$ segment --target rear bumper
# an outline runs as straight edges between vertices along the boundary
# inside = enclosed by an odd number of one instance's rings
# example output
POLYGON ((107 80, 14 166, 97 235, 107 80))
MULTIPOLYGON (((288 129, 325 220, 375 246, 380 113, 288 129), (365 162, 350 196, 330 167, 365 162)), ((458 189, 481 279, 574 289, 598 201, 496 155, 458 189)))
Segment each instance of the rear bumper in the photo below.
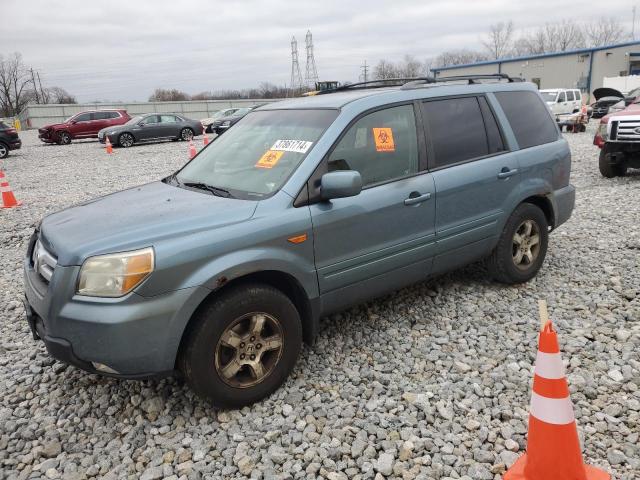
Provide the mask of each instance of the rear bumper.
POLYGON ((556 228, 567 221, 570 218, 575 205, 575 188, 572 184, 557 190, 552 195, 552 201, 554 209, 554 228, 556 228))

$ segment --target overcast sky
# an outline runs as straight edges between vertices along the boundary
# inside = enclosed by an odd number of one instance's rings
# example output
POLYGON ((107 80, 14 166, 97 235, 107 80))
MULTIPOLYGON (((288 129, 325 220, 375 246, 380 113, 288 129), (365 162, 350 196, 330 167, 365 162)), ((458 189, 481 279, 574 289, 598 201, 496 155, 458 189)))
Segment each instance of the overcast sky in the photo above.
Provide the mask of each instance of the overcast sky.
POLYGON ((107 100, 117 101, 146 100, 156 87, 177 88, 192 94, 209 90, 253 87, 264 81, 280 84, 289 83, 291 66, 290 43, 292 35, 297 37, 303 77, 305 65, 304 37, 309 28, 313 33, 316 63, 320 79, 357 82, 363 60, 372 65, 381 59, 398 60, 408 53, 423 61, 446 49, 480 48, 480 39, 490 24, 503 20, 513 20, 517 29, 531 29, 538 25, 568 18, 587 21, 605 15, 618 17, 630 31, 632 0, 583 0, 576 2, 506 0, 459 1, 431 0, 326 0, 318 1, 288 0, 242 0, 219 2, 202 0, 102 1, 0 0, 0 55, 21 51, 25 63, 39 70, 44 85, 63 87, 82 101, 107 100))

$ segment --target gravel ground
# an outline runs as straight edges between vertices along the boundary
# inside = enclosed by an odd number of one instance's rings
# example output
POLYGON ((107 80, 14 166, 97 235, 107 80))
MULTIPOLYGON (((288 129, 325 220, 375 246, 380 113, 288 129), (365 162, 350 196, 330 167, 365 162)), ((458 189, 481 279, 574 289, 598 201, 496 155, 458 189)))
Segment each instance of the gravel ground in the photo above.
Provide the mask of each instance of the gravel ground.
POLYGON ((624 178, 606 180, 597 172, 597 149, 591 145, 594 125, 586 134, 567 134, 574 156, 572 181, 578 189, 577 207, 571 220, 552 235, 546 263, 537 278, 522 287, 506 287, 490 282, 479 264, 412 287, 323 320, 323 329, 316 345, 306 349, 287 383, 267 400, 239 411, 219 411, 197 398, 178 380, 131 382, 102 378, 50 360, 42 344, 32 340, 23 314, 21 261, 34 226, 43 215, 89 198, 162 177, 187 160, 187 144, 180 142, 136 147, 107 156, 97 142, 77 142, 65 147, 39 144, 35 132, 22 132, 23 149, 10 155, 3 165, 11 186, 24 206, 0 213, 0 478, 244 478, 312 478, 497 479, 525 448, 532 368, 536 352, 537 298, 546 298, 560 335, 586 460, 626 480, 640 478, 640 224, 636 208, 640 203, 640 170, 624 178))

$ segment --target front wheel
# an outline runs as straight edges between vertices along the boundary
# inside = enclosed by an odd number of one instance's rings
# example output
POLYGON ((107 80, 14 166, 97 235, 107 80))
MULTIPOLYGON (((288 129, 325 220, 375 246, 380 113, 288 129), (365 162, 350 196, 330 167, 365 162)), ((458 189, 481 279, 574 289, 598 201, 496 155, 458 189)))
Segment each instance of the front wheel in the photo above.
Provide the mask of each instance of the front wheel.
POLYGON ((71 143, 71 137, 69 133, 67 132, 60 132, 58 135, 58 139, 57 143, 60 145, 67 145, 71 143))
POLYGON ((179 362, 179 367, 192 389, 198 394, 211 400, 217 407, 236 408, 256 402, 276 390, 285 380, 295 365, 302 343, 302 329, 299 313, 289 298, 277 289, 264 284, 248 284, 238 286, 222 294, 203 306, 195 315, 183 341, 179 362))
POLYGON ((3 159, 7 157, 9 153, 9 149, 7 145, 1 142, 0 143, 0 159, 3 159))
POLYGON ((625 176, 627 169, 627 167, 624 161, 617 163, 612 164, 607 156, 610 152, 606 145, 600 150, 599 161, 599 170, 602 176, 606 178, 613 178, 617 176, 625 176))
POLYGON ((191 140, 194 136, 194 132, 192 129, 188 128, 183 128, 180 133, 180 137, 183 141, 187 141, 191 140))
POLYGON ((118 144, 122 147, 126 148, 130 147, 134 144, 135 140, 132 134, 128 133, 122 133, 118 138, 118 144))
POLYGON ((548 225, 545 215, 539 207, 529 203, 523 203, 516 208, 507 221, 497 245, 487 262, 487 266, 493 278, 503 283, 512 284, 524 283, 534 277, 542 266, 548 246, 548 225))

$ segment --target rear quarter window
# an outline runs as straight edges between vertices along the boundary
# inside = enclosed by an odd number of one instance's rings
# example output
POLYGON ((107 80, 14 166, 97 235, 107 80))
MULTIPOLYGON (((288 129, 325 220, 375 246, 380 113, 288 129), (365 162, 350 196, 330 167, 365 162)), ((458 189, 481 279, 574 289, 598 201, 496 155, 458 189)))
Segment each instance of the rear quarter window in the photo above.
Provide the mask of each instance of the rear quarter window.
POLYGON ((512 91, 508 92, 497 92, 495 95, 510 124, 520 148, 527 148, 557 141, 559 135, 557 127, 547 108, 535 92, 529 91, 512 91))

